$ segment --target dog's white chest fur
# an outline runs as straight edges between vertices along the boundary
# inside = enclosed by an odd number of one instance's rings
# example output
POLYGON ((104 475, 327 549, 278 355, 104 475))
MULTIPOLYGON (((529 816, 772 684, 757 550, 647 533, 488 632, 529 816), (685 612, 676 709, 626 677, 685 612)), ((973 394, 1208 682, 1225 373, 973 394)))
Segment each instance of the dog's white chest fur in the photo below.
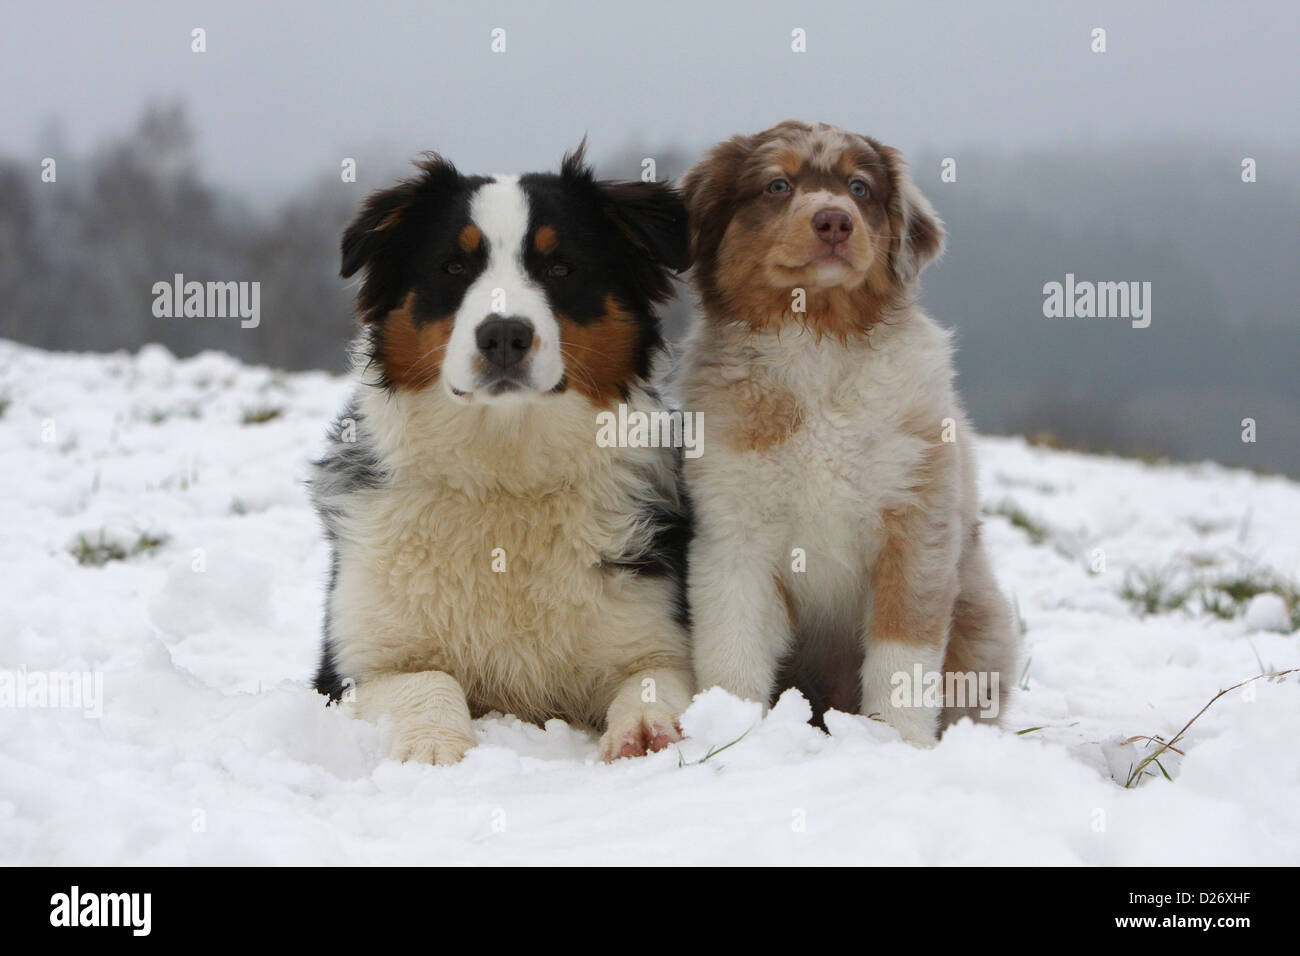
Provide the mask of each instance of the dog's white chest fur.
POLYGON ((440 636, 430 643, 431 653, 457 657, 457 647, 476 639, 498 645, 507 641, 527 647, 529 636, 551 625, 548 612, 575 616, 591 606, 597 589, 600 550, 613 544, 609 530, 597 527, 579 489, 525 496, 500 493, 481 499, 441 481, 410 481, 357 507, 350 521, 384 533, 359 535, 361 545, 350 558, 365 566, 397 616, 419 616, 426 632, 440 636), (472 595, 479 612, 472 625, 483 634, 470 636, 463 611, 467 595, 472 595))
POLYGON ((596 723, 607 702, 592 690, 606 679, 621 643, 646 636, 646 608, 653 603, 672 604, 667 586, 651 581, 625 581, 601 568, 602 561, 633 546, 639 530, 635 510, 638 476, 624 451, 597 448, 590 414, 575 415, 566 429, 562 412, 552 409, 544 420, 562 423, 545 435, 532 431, 543 418, 519 423, 525 447, 510 445, 520 460, 538 462, 536 474, 516 465, 513 487, 472 478, 492 474, 492 461, 447 461, 457 455, 484 456, 494 446, 482 434, 455 441, 455 417, 424 421, 409 408, 398 414, 374 401, 367 412, 383 443, 401 449, 410 463, 399 468, 380 492, 356 496, 339 525, 348 545, 340 549, 337 585, 333 597, 336 627, 351 638, 339 648, 341 669, 362 679, 377 672, 437 670, 458 679, 476 710, 499 709, 532 720, 559 712, 596 723), (437 436, 436 448, 423 445, 426 435, 437 436), (385 426, 401 429, 401 435, 383 435, 385 426))

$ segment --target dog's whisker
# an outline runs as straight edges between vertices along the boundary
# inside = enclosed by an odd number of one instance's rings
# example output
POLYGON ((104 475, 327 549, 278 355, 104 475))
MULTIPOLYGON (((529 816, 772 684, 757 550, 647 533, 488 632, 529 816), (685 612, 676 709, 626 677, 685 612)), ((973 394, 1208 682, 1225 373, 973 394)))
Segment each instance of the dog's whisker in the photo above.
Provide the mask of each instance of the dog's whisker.
POLYGON ((566 373, 577 372, 583 377, 583 381, 595 392, 600 389, 594 377, 574 356, 569 355, 567 349, 572 347, 573 343, 565 344, 561 343, 560 349, 562 357, 566 359, 565 368, 566 373))

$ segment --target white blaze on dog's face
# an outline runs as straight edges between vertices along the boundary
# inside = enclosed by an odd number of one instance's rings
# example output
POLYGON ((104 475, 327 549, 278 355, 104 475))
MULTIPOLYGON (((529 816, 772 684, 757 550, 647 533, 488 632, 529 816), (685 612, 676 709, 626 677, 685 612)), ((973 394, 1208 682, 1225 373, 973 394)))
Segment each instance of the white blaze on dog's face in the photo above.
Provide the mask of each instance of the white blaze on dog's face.
POLYGON ((579 153, 567 158, 559 174, 467 178, 438 157, 418 164, 423 175, 372 196, 343 238, 343 276, 365 269, 357 310, 369 329, 369 357, 385 387, 416 392, 431 390, 459 404, 498 406, 540 401, 572 389, 602 409, 618 401, 637 380, 646 378, 662 339, 653 307, 671 292, 671 271, 684 269, 689 261, 685 208, 676 192, 661 183, 597 183, 579 153))
POLYGON ((507 402, 554 391, 564 379, 559 324, 543 289, 524 268, 524 248, 528 238, 529 210, 527 198, 516 177, 500 177, 479 187, 470 199, 469 217, 486 251, 486 262, 466 290, 453 319, 453 326, 442 368, 442 383, 451 395, 462 401, 507 402))
POLYGON ((768 326, 782 317, 841 335, 864 329, 873 317, 903 298, 924 265, 940 253, 945 234, 932 208, 908 177, 899 152, 874 140, 832 126, 787 122, 755 135, 735 137, 719 145, 687 175, 682 187, 691 213, 697 284, 710 313, 743 316, 754 325, 768 326), (791 303, 794 289, 819 297, 817 313, 792 314, 791 303))

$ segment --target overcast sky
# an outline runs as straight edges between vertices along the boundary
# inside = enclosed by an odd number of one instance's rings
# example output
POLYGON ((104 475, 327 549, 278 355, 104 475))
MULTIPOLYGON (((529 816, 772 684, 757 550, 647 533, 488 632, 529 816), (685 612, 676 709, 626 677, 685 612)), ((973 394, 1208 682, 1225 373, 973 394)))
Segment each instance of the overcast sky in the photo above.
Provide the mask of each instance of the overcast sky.
POLYGON ((528 3, 464 2, 140 2, 18 3, 0 0, 0 131, 2 152, 45 155, 52 117, 76 149, 126 128, 147 99, 182 99, 197 125, 206 175, 225 185, 256 193, 300 184, 308 176, 337 169, 342 156, 389 166, 420 150, 437 147, 467 169, 485 172, 549 167, 586 132, 598 154, 631 144, 677 142, 694 149, 736 132, 753 131, 785 118, 821 119, 877 136, 906 150, 1108 143, 1139 138, 1201 137, 1249 150, 1299 144, 1300 2, 935 3, 850 2, 528 3), (207 29, 207 53, 190 53, 191 28, 207 29), (1091 30, 1106 28, 1108 53, 1091 53, 1091 30), (506 30, 506 53, 491 53, 491 30, 506 30), (807 31, 807 53, 791 52, 793 29, 807 31))

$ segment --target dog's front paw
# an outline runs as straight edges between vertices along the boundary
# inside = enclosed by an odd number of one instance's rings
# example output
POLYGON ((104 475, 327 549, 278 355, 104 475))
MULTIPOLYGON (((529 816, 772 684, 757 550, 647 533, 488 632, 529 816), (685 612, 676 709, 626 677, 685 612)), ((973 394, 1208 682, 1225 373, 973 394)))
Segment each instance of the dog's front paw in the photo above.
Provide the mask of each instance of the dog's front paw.
POLYGON ((455 731, 443 730, 431 730, 427 729, 395 733, 388 749, 389 758, 399 762, 413 762, 440 765, 451 765, 459 762, 477 742, 474 738, 455 731))
POLYGON ((609 762, 626 757, 636 757, 659 751, 683 738, 675 716, 659 708, 647 707, 639 710, 630 711, 624 716, 612 720, 600 742, 600 754, 602 761, 609 762))

